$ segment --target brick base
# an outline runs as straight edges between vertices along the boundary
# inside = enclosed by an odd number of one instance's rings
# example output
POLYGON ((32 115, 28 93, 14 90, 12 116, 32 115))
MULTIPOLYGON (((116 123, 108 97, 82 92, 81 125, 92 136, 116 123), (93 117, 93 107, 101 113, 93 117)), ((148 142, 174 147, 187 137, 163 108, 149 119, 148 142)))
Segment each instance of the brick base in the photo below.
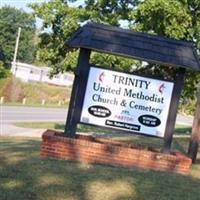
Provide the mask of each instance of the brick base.
POLYGON ((163 171, 169 171, 178 173, 183 174, 187 174, 191 165, 191 159, 187 157, 180 153, 174 152, 168 154, 164 154, 157 151, 140 149, 136 148, 135 146, 130 144, 126 144, 106 139, 95 138, 91 136, 76 135, 76 138, 72 138, 64 137, 63 132, 56 132, 51 130, 47 130, 42 136, 41 157, 44 158, 52 158, 64 160, 77 160, 82 162, 93 163, 106 164, 115 166, 119 166, 131 168, 136 167, 145 169, 149 169, 163 171))

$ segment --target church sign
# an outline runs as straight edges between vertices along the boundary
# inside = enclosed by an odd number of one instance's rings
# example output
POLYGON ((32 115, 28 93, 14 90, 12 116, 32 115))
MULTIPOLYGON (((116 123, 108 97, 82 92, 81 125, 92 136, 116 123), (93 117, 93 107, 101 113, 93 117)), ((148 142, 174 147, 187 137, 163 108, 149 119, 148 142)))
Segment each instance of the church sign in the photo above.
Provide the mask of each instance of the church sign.
POLYGON ((160 137, 164 137, 168 116, 174 83, 170 81, 162 80, 115 71, 98 67, 90 66, 90 69, 81 113, 80 122, 82 123, 106 127, 143 134, 160 137))
POLYGON ((77 124, 81 123, 115 129, 122 133, 125 131, 132 133, 143 134, 147 136, 155 136, 163 139, 163 143, 162 152, 170 152, 176 120, 178 106, 181 95, 186 69, 195 70, 200 71, 200 62, 195 48, 193 43, 171 39, 143 33, 135 32, 117 27, 93 23, 89 23, 78 29, 66 43, 69 47, 80 49, 71 96, 65 130, 66 135, 72 138, 76 137, 77 124), (117 67, 112 62, 112 69, 99 67, 94 66, 100 62, 92 63, 91 54, 92 52, 106 53, 147 62, 147 68, 152 67, 156 70, 165 73, 159 75, 163 78, 161 79, 153 75, 147 76, 143 74, 133 74, 125 72, 113 71, 117 67))

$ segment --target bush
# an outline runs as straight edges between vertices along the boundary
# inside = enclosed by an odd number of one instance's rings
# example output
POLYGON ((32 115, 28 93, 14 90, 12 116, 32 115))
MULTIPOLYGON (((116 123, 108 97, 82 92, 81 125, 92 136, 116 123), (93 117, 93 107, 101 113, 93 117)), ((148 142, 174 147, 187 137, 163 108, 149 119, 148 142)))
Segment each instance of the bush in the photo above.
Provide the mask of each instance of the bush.
POLYGON ((9 76, 10 74, 9 70, 6 70, 2 61, 0 61, 0 78, 5 78, 9 76))
POLYGON ((187 99, 183 101, 180 102, 179 107, 179 113, 187 115, 191 115, 193 116, 195 112, 196 108, 196 100, 197 102, 196 98, 194 99, 187 99))

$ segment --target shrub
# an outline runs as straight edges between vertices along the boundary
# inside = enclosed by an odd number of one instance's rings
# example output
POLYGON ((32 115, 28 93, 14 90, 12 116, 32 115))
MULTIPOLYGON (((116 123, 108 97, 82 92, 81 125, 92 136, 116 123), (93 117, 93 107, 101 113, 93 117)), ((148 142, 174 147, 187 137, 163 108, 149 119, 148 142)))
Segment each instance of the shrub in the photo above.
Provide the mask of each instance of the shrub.
POLYGON ((0 61, 0 78, 5 78, 9 76, 10 74, 9 70, 5 69, 4 65, 2 61, 0 61))

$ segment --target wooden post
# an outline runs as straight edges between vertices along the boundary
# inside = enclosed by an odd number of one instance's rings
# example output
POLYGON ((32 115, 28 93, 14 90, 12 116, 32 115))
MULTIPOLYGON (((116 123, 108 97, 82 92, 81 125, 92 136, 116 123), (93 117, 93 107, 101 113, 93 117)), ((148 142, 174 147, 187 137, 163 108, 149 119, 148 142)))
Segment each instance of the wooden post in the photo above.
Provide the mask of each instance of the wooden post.
POLYGON ((4 97, 1 97, 0 100, 0 104, 3 104, 4 102, 4 97))
POLYGON ((174 87, 173 89, 171 102, 170 106, 169 111, 167 122, 166 130, 165 131, 163 149, 162 147, 162 152, 167 153, 169 153, 171 148, 171 145, 173 137, 174 129, 176 120, 177 112, 179 101, 181 94, 181 92, 184 80, 185 70, 184 68, 180 68, 177 72, 176 74, 174 87))
POLYGON ((200 86, 198 90, 197 100, 197 104, 196 111, 193 122, 192 131, 191 137, 188 150, 188 155, 192 160, 193 164, 194 162, 195 164, 196 160, 198 149, 200 137, 200 86))
POLYGON ((22 100, 22 104, 25 105, 26 103, 26 98, 23 98, 22 100))
POLYGON ((67 119, 65 129, 65 135, 66 133, 68 137, 75 137, 76 129, 77 124, 80 120, 81 111, 84 99, 85 91, 86 88, 89 71, 89 62, 91 50, 82 48, 80 50, 77 67, 75 73, 75 77, 72 90, 69 107, 67 119))
POLYGON ((58 102, 58 106, 61 106, 62 105, 62 101, 60 99, 58 102))
POLYGON ((45 105, 46 100, 44 99, 42 99, 41 105, 45 105))

